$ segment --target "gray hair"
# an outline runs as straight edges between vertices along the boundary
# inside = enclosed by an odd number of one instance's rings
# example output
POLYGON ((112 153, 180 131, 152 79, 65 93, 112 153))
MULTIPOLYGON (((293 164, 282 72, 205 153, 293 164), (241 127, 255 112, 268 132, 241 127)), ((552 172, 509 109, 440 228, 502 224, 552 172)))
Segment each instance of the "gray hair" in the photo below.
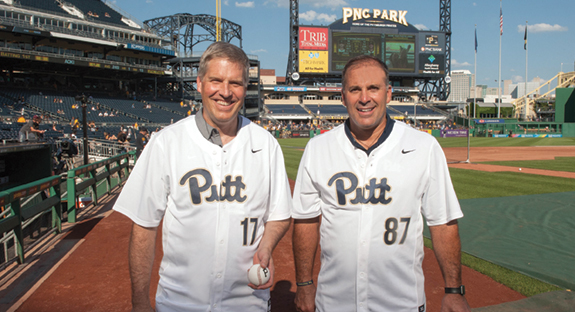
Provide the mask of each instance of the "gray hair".
POLYGON ((237 64, 242 67, 243 74, 243 78, 244 86, 247 86, 248 82, 249 64, 249 60, 247 56, 242 49, 232 44, 225 42, 215 42, 210 45, 202 55, 200 60, 200 64, 198 74, 201 81, 206 74, 209 62, 214 59, 221 58, 227 59, 232 62, 237 64))
POLYGON ((383 70, 385 74, 385 85, 387 86, 389 83, 389 70, 387 66, 384 62, 377 58, 367 55, 359 55, 349 60, 346 64, 342 72, 342 90, 345 90, 346 78, 347 73, 351 67, 366 63, 373 62, 383 70))

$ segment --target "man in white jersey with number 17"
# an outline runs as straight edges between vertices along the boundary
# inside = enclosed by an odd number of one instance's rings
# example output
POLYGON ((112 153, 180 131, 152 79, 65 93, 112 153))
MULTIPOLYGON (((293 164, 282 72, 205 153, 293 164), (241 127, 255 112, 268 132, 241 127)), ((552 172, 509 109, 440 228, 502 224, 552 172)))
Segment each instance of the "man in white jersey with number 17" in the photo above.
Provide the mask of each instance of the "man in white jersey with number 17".
POLYGON ((248 83, 249 60, 241 49, 228 43, 218 42, 212 44, 201 57, 197 85, 202 96, 203 108, 195 115, 167 127, 152 137, 141 155, 114 208, 134 221, 130 242, 129 259, 132 284, 132 311, 153 311, 149 297, 149 289, 157 230, 163 219, 162 236, 163 254, 155 307, 157 311, 270 311, 269 288, 272 284, 274 271, 272 252, 290 224, 291 196, 282 153, 278 143, 268 132, 237 114, 243 105, 248 83), (255 263, 269 269, 271 277, 265 285, 257 286, 249 283, 247 270, 255 263))
POLYGON ((342 125, 309 141, 300 164, 293 196, 294 231, 293 235, 297 288, 295 301, 298 311, 354 311, 425 312, 426 308, 422 262, 424 256, 422 231, 424 216, 429 226, 436 256, 443 274, 446 292, 442 304, 442 311, 470 311, 461 282, 460 245, 457 220, 463 216, 452 186, 444 154, 436 140, 426 133, 420 132, 390 118, 386 111, 391 95, 387 66, 378 59, 368 56, 360 56, 349 60, 342 73, 342 99, 350 118, 342 125), (321 267, 316 288, 312 278, 314 258, 319 241, 321 245, 321 267))

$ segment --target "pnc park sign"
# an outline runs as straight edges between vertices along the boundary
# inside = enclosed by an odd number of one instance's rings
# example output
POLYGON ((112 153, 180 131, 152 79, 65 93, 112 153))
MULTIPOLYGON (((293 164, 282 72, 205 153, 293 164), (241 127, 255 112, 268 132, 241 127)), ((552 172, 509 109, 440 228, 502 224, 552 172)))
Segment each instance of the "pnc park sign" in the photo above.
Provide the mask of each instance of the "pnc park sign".
POLYGON ((390 21, 407 26, 406 15, 408 11, 396 10, 385 10, 375 9, 371 10, 362 8, 353 8, 343 7, 343 24, 348 23, 350 18, 354 22, 359 20, 366 19, 377 19, 390 21))

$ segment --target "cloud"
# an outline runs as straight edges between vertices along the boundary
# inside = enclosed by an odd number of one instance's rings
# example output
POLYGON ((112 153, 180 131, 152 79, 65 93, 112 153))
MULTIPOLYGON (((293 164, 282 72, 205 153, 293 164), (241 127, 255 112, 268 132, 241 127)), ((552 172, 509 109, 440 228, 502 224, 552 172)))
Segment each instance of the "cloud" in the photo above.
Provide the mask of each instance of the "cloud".
POLYGON ((467 62, 460 63, 456 60, 454 58, 451 62, 451 65, 455 67, 462 67, 471 66, 471 64, 467 62))
POLYGON ((330 23, 336 20, 337 18, 338 17, 334 14, 330 15, 323 13, 318 13, 312 10, 307 11, 307 12, 299 14, 299 18, 308 22, 312 22, 312 21, 316 20, 321 22, 330 23))
POLYGON ((522 76, 518 75, 514 75, 513 77, 512 75, 512 81, 513 83, 517 83, 524 82, 524 80, 522 76))
POLYGON ((473 6, 477 6, 477 3, 475 2, 474 1, 473 6))
POLYGON ((413 26, 420 30, 428 30, 430 29, 426 26, 422 24, 417 24, 413 25, 413 26))
POLYGON ((249 1, 247 2, 235 2, 235 6, 238 7, 252 8, 255 7, 254 1, 249 1))
MULTIPOLYGON (((532 33, 551 32, 564 31, 568 31, 568 27, 557 25, 559 24, 552 25, 544 23, 540 23, 538 24, 528 25, 528 32, 532 33)), ((518 32, 523 33, 525 30, 525 25, 518 25, 517 28, 518 32)))
POLYGON ((333 9, 337 9, 348 5, 348 3, 344 0, 301 0, 300 4, 303 4, 310 5, 316 8, 327 7, 329 7, 333 9))
POLYGON ((229 6, 229 2, 230 1, 226 0, 223 2, 225 6, 229 6))
POLYGON ((265 49, 260 49, 256 50, 251 50, 250 53, 254 54, 263 53, 267 53, 267 50, 265 49))
POLYGON ((149 3, 153 3, 152 0, 147 0, 144 2, 149 3))
POLYGON ((511 72, 515 72, 516 70, 512 68, 513 69, 510 69, 511 72))

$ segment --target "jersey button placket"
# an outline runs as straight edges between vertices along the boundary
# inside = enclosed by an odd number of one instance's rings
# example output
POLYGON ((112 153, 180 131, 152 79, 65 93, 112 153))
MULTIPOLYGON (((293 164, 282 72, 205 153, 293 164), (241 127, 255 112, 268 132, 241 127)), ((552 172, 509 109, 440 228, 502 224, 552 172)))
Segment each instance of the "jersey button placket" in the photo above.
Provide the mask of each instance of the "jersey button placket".
MULTIPOLYGON (((367 203, 361 203, 360 220, 360 230, 358 240, 359 247, 358 252, 357 266, 358 274, 356 292, 358 310, 364 310, 367 305, 368 266, 367 265, 369 257, 369 248, 370 244, 369 239, 371 231, 371 219, 372 213, 371 204, 367 203)), ((364 186, 363 195, 367 198, 370 195, 364 187, 369 184, 370 173, 366 171, 366 166, 369 156, 362 151, 358 158, 359 168, 355 167, 358 174, 358 186, 364 186)))
MULTIPOLYGON (((216 239, 214 242, 215 256, 213 268, 216 277, 212 283, 213 287, 212 292, 212 311, 221 311, 221 306, 222 295, 225 291, 225 282, 224 284, 227 259, 227 245, 226 241, 228 233, 229 223, 228 209, 226 209, 227 204, 225 202, 217 201, 215 203, 217 207, 218 214, 216 228, 216 239)), ((217 146, 212 153, 213 173, 213 183, 218 186, 218 193, 221 197, 221 184, 224 179, 221 163, 223 158, 223 151, 217 146)))

